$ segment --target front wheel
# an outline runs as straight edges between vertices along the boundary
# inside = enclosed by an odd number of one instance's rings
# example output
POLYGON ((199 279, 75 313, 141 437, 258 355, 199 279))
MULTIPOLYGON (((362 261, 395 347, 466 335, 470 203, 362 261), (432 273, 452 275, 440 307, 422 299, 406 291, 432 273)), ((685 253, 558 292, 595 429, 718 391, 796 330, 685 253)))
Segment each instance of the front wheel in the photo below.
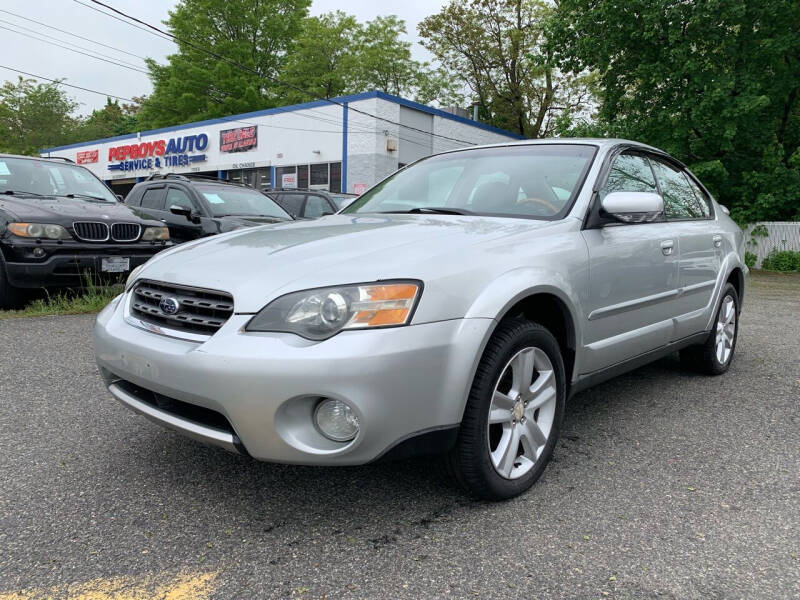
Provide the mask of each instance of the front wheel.
POLYGON ((564 366, 558 343, 552 334, 539 324, 522 320, 511 320, 500 325, 488 344, 479 364, 464 413, 456 445, 446 459, 450 472, 465 489, 479 498, 497 500, 510 498, 525 492, 540 477, 551 457, 559 436, 566 396, 564 366))

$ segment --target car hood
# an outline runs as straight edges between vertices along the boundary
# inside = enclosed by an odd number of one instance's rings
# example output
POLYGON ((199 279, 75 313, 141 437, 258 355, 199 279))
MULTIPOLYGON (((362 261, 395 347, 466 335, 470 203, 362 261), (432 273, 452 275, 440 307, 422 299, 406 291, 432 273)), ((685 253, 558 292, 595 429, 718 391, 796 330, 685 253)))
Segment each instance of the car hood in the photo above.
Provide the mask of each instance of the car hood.
POLYGON ((0 211, 6 212, 10 220, 63 224, 78 220, 120 220, 158 225, 162 224, 159 222, 141 217, 137 212, 121 203, 95 203, 85 200, 62 197, 31 198, 2 195, 0 199, 0 211))
POLYGON ((245 229, 192 242, 161 253, 149 261, 139 276, 144 278, 225 291, 233 293, 236 313, 258 312, 270 299, 289 292, 316 287, 402 278, 424 280, 440 260, 469 262, 469 253, 497 239, 530 234, 532 230, 548 227, 552 222, 490 217, 426 215, 335 215, 312 221, 298 221, 245 229))
POLYGON ((279 219, 274 217, 245 216, 233 215, 222 217, 215 217, 215 220, 220 224, 222 232, 227 232, 242 227, 249 227, 267 224, 271 224, 279 222, 284 222, 279 219))

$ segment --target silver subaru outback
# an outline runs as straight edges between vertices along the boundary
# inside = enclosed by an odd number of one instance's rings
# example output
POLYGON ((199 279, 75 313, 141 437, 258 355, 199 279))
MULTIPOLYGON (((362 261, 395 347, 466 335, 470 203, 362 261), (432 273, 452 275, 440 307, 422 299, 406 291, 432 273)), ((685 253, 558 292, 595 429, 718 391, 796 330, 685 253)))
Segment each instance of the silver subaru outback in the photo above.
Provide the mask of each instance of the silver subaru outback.
POLYGON ((105 382, 114 398, 150 419, 193 438, 266 461, 315 465, 353 465, 423 453, 442 453, 454 478, 476 497, 507 499, 528 489, 542 473, 556 445, 568 396, 604 380, 678 350, 685 366, 710 375, 724 374, 732 361, 748 269, 744 263, 743 233, 697 178, 678 161, 652 147, 626 140, 543 140, 461 149, 422 159, 383 180, 338 214, 315 221, 283 223, 232 232, 165 250, 131 274, 124 293, 98 315, 95 331, 95 355, 105 382))

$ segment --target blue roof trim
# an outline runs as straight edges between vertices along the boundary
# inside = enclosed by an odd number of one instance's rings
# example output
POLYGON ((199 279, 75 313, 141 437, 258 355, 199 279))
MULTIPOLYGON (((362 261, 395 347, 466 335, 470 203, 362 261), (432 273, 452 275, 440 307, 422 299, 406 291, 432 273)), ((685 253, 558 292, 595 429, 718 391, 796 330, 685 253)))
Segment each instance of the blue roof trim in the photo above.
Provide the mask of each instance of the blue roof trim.
MULTIPOLYGON (((228 122, 234 123, 243 119, 292 112, 324 106, 332 106, 331 101, 338 103, 349 103, 361 100, 377 98, 391 102, 488 131, 517 139, 526 139, 524 136, 500 129, 487 124, 458 116, 433 107, 428 106, 380 91, 370 91, 357 94, 337 97, 327 100, 317 100, 304 103, 267 109, 173 126, 139 132, 141 136, 160 134, 228 122)), ((47 153, 115 141, 119 141, 137 138, 137 133, 93 140, 66 145, 42 149, 39 153, 47 153)))

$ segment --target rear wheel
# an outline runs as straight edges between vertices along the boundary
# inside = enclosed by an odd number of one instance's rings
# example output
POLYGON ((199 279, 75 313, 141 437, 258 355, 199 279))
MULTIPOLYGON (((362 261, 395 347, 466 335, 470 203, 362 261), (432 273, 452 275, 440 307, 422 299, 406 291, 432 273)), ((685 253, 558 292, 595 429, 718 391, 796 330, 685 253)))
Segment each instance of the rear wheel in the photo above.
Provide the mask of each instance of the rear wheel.
POLYGON ((680 352, 681 361, 684 366, 695 371, 710 375, 718 375, 727 371, 734 355, 738 332, 739 298, 734 286, 728 283, 723 290, 722 299, 716 315, 714 328, 704 344, 687 348, 680 352))
POLYGON ((457 444, 447 458, 450 472, 466 490, 478 497, 491 500, 507 499, 526 491, 542 475, 557 442, 564 411, 566 389, 563 362, 557 341, 547 329, 533 322, 513 320, 500 325, 488 344, 477 370, 460 428, 457 444))
POLYGON ((11 309, 20 308, 23 302, 23 294, 21 290, 10 285, 7 277, 5 263, 2 253, 0 251, 0 309, 11 309))

